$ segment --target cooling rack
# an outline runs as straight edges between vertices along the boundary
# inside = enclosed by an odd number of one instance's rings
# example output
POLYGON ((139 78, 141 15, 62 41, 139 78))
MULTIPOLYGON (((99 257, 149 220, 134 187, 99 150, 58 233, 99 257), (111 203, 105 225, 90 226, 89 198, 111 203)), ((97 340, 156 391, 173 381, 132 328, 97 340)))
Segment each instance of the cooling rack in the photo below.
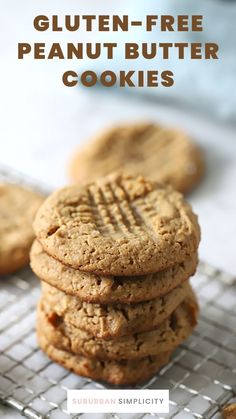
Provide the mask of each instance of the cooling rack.
MULTIPOLYGON (((192 283, 197 293, 200 304, 201 313, 198 326, 191 337, 175 351, 170 363, 161 370, 156 376, 139 388, 164 389, 170 389, 170 413, 166 415, 131 414, 97 414, 95 419, 150 419, 154 417, 158 418, 191 419, 199 418, 204 419, 220 419, 222 406, 236 400, 236 278, 201 262, 192 283)), ((97 389, 108 388, 104 384, 74 375, 65 369, 49 360, 38 347, 35 336, 35 306, 40 294, 40 287, 39 282, 30 269, 26 268, 17 274, 1 278, 0 287, 0 401, 4 404, 10 406, 27 418, 36 419, 65 419, 70 417, 85 419, 90 419, 93 415, 86 414, 68 415, 66 401, 66 389, 97 389)), ((0 171, 0 178, 26 183, 30 186, 38 189, 35 184, 15 174, 9 176, 8 170, 0 171)))

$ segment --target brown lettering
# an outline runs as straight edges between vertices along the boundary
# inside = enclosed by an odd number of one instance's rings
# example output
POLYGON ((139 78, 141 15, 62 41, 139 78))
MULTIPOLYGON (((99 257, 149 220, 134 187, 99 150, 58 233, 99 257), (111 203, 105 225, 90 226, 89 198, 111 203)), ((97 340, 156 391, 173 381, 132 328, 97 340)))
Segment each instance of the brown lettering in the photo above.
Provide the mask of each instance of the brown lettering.
POLYGON ((135 59, 139 57, 139 51, 138 53, 139 45, 136 43, 126 43, 125 46, 125 58, 128 59, 135 59))
POLYGON ((173 27, 174 21, 174 17, 170 15, 164 15, 163 17, 162 15, 161 24, 161 31, 174 31, 173 27))
POLYGON ((72 71, 68 71, 64 73, 62 79, 64 85, 68 87, 73 87, 77 85, 78 81, 78 76, 76 72, 72 71), (69 81, 69 77, 73 77, 75 79, 70 80, 69 81))
POLYGON ((100 18, 99 19, 98 30, 102 32, 109 31, 109 15, 102 15, 98 17, 100 18))
POLYGON ((150 87, 158 87, 158 71, 148 71, 147 74, 147 86, 150 87))
POLYGON ((96 18, 96 16, 94 15, 84 15, 83 14, 82 19, 86 21, 86 31, 91 32, 93 30, 92 23, 96 18))
POLYGON ((171 43, 161 43, 160 42, 159 47, 163 49, 163 59, 169 59, 169 48, 170 48, 174 45, 171 43))
POLYGON ((100 77, 101 84, 106 87, 113 87, 117 80, 117 77, 115 73, 111 71, 103 71, 100 77))
POLYGON ((60 32, 64 29, 60 26, 59 27, 58 21, 58 17, 57 15, 53 15, 52 18, 52 31, 59 32, 60 32))
POLYGON ((65 27, 66 27, 68 31, 77 31, 79 29, 80 25, 80 16, 78 15, 74 15, 74 22, 73 24, 71 23, 72 17, 73 16, 67 15, 65 17, 65 27))
POLYGON ((129 30, 128 17, 128 15, 123 15, 123 19, 122 20, 119 16, 115 15, 113 18, 113 31, 118 31, 119 27, 122 31, 127 32, 129 30))
POLYGON ((155 57, 157 53, 157 44, 155 43, 151 43, 150 46, 150 51, 148 51, 148 45, 147 43, 143 43, 142 46, 142 54, 145 59, 151 59, 155 58, 155 57))
POLYGON ((192 31, 196 31, 195 32, 199 31, 203 31, 203 16, 201 15, 193 15, 192 18, 192 31))
POLYGON ((82 59, 83 57, 83 45, 82 43, 78 43, 76 47, 73 43, 68 43, 67 46, 67 58, 69 59, 73 59, 74 57, 74 56, 78 59, 82 59))
POLYGON ((84 86, 89 87, 90 87, 94 86, 97 82, 97 76, 95 72, 91 71, 86 71, 82 73, 81 78, 81 82, 84 86))
POLYGON ((47 16, 43 15, 38 15, 40 16, 36 16, 33 22, 34 28, 38 31, 47 31, 45 30, 49 29, 49 20, 47 16))
POLYGON ((218 54, 217 54, 219 49, 218 45, 214 43, 206 43, 205 46, 205 59, 218 59, 218 54))
POLYGON ((178 18, 178 31, 187 31, 189 30, 188 23, 188 16, 186 15, 179 15, 178 18))
POLYGON ((174 75, 172 71, 163 71, 161 75, 162 79, 161 84, 165 87, 170 87, 174 85, 174 79, 173 77, 174 75))
POLYGON ((152 31, 152 27, 157 25, 158 16, 156 15, 147 15, 146 18, 146 31, 152 31))
POLYGON ((143 87, 144 85, 144 71, 138 71, 138 87, 143 87))
POLYGON ((134 71, 130 71, 126 73, 125 71, 121 71, 120 74, 120 87, 125 87, 127 85, 130 87, 135 87, 135 85, 131 79, 131 78, 135 72, 134 71))
POLYGON ((64 59, 64 57, 61 47, 59 43, 53 43, 49 53, 48 57, 49 61, 51 59, 57 58, 62 59, 64 59))
POLYGON ((30 44, 26 43, 19 43, 18 46, 18 59, 23 59, 23 57, 25 54, 29 54, 31 50, 31 48, 30 44))
POLYGON ((106 47, 107 49, 107 58, 109 59, 113 59, 113 52, 115 51, 113 51, 115 47, 116 49, 117 45, 116 43, 105 43, 103 44, 105 49, 106 47))
POLYGON ((35 43, 34 46, 34 59, 45 59, 45 43, 35 43))
POLYGON ((201 59, 202 57, 201 48, 202 44, 200 43, 192 43, 191 46, 191 59, 201 59))
POLYGON ((175 43, 174 45, 178 50, 178 58, 180 59, 184 59, 185 55, 185 48, 189 47, 188 46, 188 43, 175 43))

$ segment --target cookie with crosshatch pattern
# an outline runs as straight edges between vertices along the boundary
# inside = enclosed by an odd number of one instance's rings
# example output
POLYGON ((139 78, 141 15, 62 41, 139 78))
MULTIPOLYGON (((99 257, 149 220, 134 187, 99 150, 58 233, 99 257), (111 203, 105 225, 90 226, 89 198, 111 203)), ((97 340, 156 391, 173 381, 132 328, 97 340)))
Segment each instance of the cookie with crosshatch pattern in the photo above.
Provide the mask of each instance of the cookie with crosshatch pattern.
POLYGON ((153 180, 166 183, 170 183, 174 188, 184 193, 190 191, 198 184, 202 177, 204 172, 204 161, 202 152, 197 145, 193 143, 189 137, 184 132, 168 128, 152 123, 136 123, 117 126, 106 130, 100 134, 83 148, 74 154, 70 162, 69 171, 71 179, 75 182, 89 182, 115 171, 124 170, 133 174, 141 174, 153 180))
POLYGON ((69 186, 54 193, 44 202, 37 213, 34 225, 36 235, 44 250, 51 256, 65 264, 79 270, 98 274, 121 275, 129 276, 153 273, 182 262, 196 252, 200 239, 200 230, 196 216, 181 194, 175 191, 171 187, 149 181, 141 177, 134 177, 127 175, 115 174, 90 184, 82 186, 78 185, 69 186))

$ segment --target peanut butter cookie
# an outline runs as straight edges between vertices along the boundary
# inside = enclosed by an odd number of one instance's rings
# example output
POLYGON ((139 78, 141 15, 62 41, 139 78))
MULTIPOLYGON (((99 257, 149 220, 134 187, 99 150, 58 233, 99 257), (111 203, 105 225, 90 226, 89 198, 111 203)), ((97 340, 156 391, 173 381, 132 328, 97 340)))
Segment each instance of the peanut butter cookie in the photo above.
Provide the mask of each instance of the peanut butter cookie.
POLYGON ((98 178, 118 170, 124 170, 130 173, 137 174, 141 174, 153 180, 166 183, 170 183, 174 188, 184 193, 188 192, 198 184, 204 172, 204 165, 202 153, 198 146, 194 144, 186 134, 180 131, 166 128, 150 123, 144 124, 134 124, 119 126, 110 129, 103 132, 81 150, 75 153, 70 163, 69 171, 71 179, 76 182, 91 182, 98 178))
POLYGON ((165 270, 144 276, 129 277, 121 276, 117 277, 97 275, 80 271, 67 266, 48 255, 43 249, 39 242, 35 239, 31 251, 31 266, 36 275, 42 280, 62 291, 67 294, 74 295, 83 301, 103 304, 120 303, 135 303, 157 298, 168 293, 176 287, 185 282, 189 277, 195 273, 198 260, 197 254, 195 253, 183 262, 165 270))
POLYGON ((115 175, 85 186, 71 186, 60 190, 51 195, 43 204, 38 212, 34 223, 35 233, 42 246, 47 253, 65 264, 80 270, 98 274, 121 275, 144 275, 156 272, 182 262, 196 252, 200 238, 200 231, 196 216, 192 211, 190 205, 186 203, 181 194, 168 187, 148 181, 141 177, 134 178, 130 176, 115 175))
POLYGON ((106 381, 114 385, 133 385, 147 380, 152 376, 164 365, 168 363, 170 356, 170 352, 165 352, 155 357, 147 357, 142 359, 125 361, 127 360, 118 361, 100 360, 94 358, 90 358, 79 355, 76 355, 70 352, 56 348, 50 343, 50 339, 48 339, 44 336, 43 331, 38 331, 38 342, 43 351, 55 362, 79 375, 91 378, 91 379, 96 380, 106 381))
POLYGON ((110 339, 114 337, 128 335, 140 332, 153 330, 167 318, 168 318, 175 309, 182 303, 190 289, 190 285, 186 282, 173 290, 164 296, 146 302, 133 304, 102 305, 83 302, 77 298, 68 295, 45 283, 42 284, 42 294, 43 304, 47 313, 58 318, 63 317, 64 321, 73 325, 87 332, 96 337, 106 339, 110 339))
POLYGON ((47 312, 42 298, 40 301, 38 309, 38 330, 43 332, 45 336, 56 348, 61 349, 88 357, 92 357, 103 360, 105 359, 114 360, 143 358, 149 356, 155 356, 167 351, 171 351, 185 340, 192 332, 197 320, 197 304, 195 296, 193 294, 188 298, 155 330, 150 332, 137 333, 129 336, 124 336, 108 340, 96 338, 90 334, 66 322, 63 317, 56 316, 53 312, 47 312))
POLYGON ((0 183, 0 275, 12 273, 26 265, 29 261, 29 251, 34 238, 34 234, 32 224, 36 212, 43 201, 43 197, 36 193, 19 185, 12 184, 0 183))

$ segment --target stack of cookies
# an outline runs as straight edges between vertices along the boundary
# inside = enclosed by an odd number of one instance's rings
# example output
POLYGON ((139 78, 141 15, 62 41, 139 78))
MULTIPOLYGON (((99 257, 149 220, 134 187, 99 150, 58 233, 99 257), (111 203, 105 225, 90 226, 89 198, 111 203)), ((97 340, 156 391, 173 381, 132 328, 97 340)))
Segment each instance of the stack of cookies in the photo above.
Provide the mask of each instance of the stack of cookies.
POLYGON ((38 212, 34 224, 36 238, 31 251, 31 267, 42 282, 42 295, 38 306, 37 333, 40 346, 53 360, 81 375, 115 384, 134 384, 147 379, 167 363, 174 349, 190 335, 197 321, 198 305, 188 280, 195 271, 197 264, 197 253, 200 237, 200 231, 196 217, 181 195, 169 187, 137 177, 126 176, 117 174, 84 186, 70 186, 56 192, 45 201, 38 212))

